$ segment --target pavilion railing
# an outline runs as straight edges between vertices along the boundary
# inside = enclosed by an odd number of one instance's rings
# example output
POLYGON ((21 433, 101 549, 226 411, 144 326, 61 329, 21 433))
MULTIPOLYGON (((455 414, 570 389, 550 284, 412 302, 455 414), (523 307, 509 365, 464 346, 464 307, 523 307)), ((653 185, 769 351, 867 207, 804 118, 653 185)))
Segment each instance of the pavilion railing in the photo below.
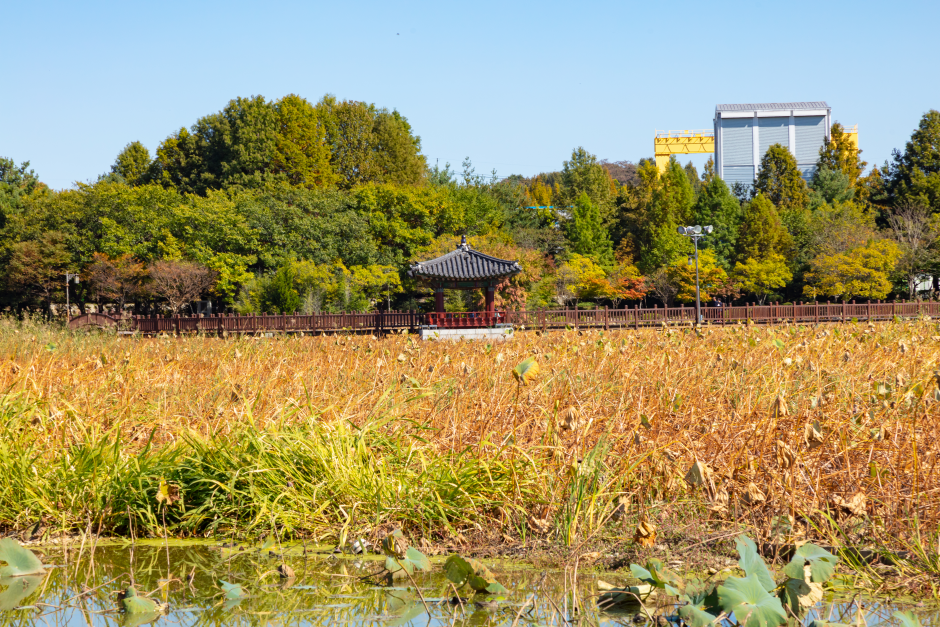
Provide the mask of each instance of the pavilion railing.
MULTIPOLYGON (((535 329, 588 328, 621 329, 669 325, 694 324, 695 308, 686 306, 664 308, 655 306, 651 308, 629 307, 621 308, 510 310, 491 312, 427 313, 411 311, 393 311, 358 313, 251 315, 168 316, 133 316, 122 319, 119 328, 123 333, 134 332, 146 335, 167 334, 210 334, 309 333, 365 332, 380 333, 405 329, 416 330, 423 326, 435 326, 439 328, 470 328, 510 324, 517 328, 535 329)), ((940 302, 929 301, 911 302, 906 301, 852 303, 749 304, 738 306, 702 307, 703 323, 710 325, 726 325, 750 321, 760 324, 773 324, 785 322, 805 323, 891 320, 895 318, 940 317, 940 302)))

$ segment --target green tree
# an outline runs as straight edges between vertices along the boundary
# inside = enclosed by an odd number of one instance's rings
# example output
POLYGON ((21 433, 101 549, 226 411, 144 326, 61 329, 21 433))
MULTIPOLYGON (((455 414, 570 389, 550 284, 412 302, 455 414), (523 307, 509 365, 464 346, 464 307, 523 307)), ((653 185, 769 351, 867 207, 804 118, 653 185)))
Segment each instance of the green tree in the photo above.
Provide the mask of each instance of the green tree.
POLYGON ((886 240, 876 240, 850 251, 829 255, 821 255, 811 262, 811 272, 806 274, 807 283, 804 287, 804 295, 815 300, 821 296, 831 296, 846 301, 858 298, 867 299, 884 299, 890 293, 892 286, 889 276, 903 253, 896 243, 886 240))
POLYGON ((114 163, 111 167, 111 172, 129 185, 134 186, 145 183, 151 167, 151 156, 148 149, 139 140, 126 145, 117 156, 114 163))
POLYGON ((283 173, 289 185, 310 188, 324 188, 333 186, 338 179, 330 164, 330 148, 326 141, 325 125, 321 121, 317 110, 307 101, 299 96, 292 94, 282 98, 274 104, 276 131, 275 147, 271 167, 274 172, 283 173))
POLYGON ((421 153, 421 138, 413 134, 412 128, 405 117, 397 111, 388 112, 381 109, 376 115, 373 128, 377 177, 382 182, 399 185, 419 185, 424 182, 427 167, 426 158, 421 153))
POLYGON ((374 105, 353 101, 338 101, 334 96, 326 95, 315 105, 326 130, 326 139, 331 151, 331 163, 341 188, 348 189, 360 184, 380 181, 380 171, 375 158, 374 148, 375 140, 373 130, 376 111, 374 105))
POLYGON ((699 177, 697 170, 692 162, 690 160, 683 168, 696 196, 699 194, 702 188, 702 181, 699 177))
POLYGON ((677 233, 677 227, 672 223, 667 223, 657 226, 653 225, 646 230, 647 242, 642 248, 640 258, 639 267, 645 274, 649 274, 655 270, 671 264, 680 258, 684 260, 686 255, 691 253, 692 245, 689 239, 677 233))
POLYGON ((884 193, 879 199, 889 205, 898 205, 904 202, 924 204, 935 212, 940 211, 940 111, 931 110, 924 114, 903 153, 897 150, 893 151, 893 162, 886 164, 882 171, 884 178, 884 193))
POLYGON ((12 159, 0 157, 0 229, 4 228, 8 216, 23 214, 28 201, 49 194, 49 190, 39 179, 33 170, 29 169, 29 162, 24 162, 18 167, 12 159))
POLYGON ((277 269, 276 273, 265 283, 260 295, 260 303, 261 311, 267 313, 292 313, 301 309, 301 297, 295 287, 295 282, 297 278, 297 271, 292 260, 277 269))
POLYGON ((762 158, 755 187, 756 191, 768 199, 776 206, 780 208, 797 208, 804 207, 808 201, 808 193, 806 184, 797 165, 795 158, 787 148, 779 144, 774 144, 767 151, 762 158))
POLYGON ((571 210, 571 218, 566 224, 566 234, 570 244, 569 248, 574 253, 589 257, 602 266, 611 266, 614 262, 613 250, 609 235, 601 220, 600 212, 597 205, 593 203, 586 192, 582 192, 580 196, 576 199, 571 210))
POLYGON ((823 204, 849 201, 855 197, 855 190, 849 176, 839 170, 831 169, 825 165, 821 165, 814 174, 813 182, 809 197, 809 208, 814 209, 823 204))
POLYGON ((561 174, 560 189, 557 200, 563 207, 572 206, 583 194, 600 209, 602 217, 606 218, 610 208, 612 197, 612 179, 607 169, 600 164, 594 155, 588 152, 581 146, 573 150, 570 160, 564 160, 561 174))
POLYGON ((617 195, 618 217, 617 230, 620 241, 618 248, 636 257, 641 271, 646 275, 672 262, 690 251, 691 245, 687 238, 676 234, 677 226, 692 225, 695 195, 683 168, 673 159, 665 172, 661 176, 653 160, 641 161, 636 171, 641 183, 637 186, 623 186, 617 195))
POLYGON ((37 238, 13 243, 7 251, 2 279, 6 290, 12 293, 14 301, 18 304, 27 306, 40 305, 51 317, 53 296, 63 292, 65 273, 73 268, 68 267, 72 257, 67 248, 66 236, 62 233, 54 231, 48 231, 40 234, 37 238))
POLYGON ((774 204, 761 194, 757 194, 744 208, 743 220, 737 243, 737 260, 746 260, 751 258, 762 261, 772 255, 786 255, 791 247, 792 239, 783 224, 774 204))
POLYGON ((207 181, 214 183, 209 188, 220 188, 235 185, 246 187, 259 187, 264 181, 285 178, 271 167, 277 151, 277 117, 274 106, 259 95, 248 98, 235 98, 217 115, 207 116, 196 123, 197 133, 205 137, 208 150, 206 161, 207 181))
POLYGON ((166 188, 175 190, 181 193, 204 193, 206 188, 204 177, 206 147, 204 139, 185 128, 172 134, 159 145, 147 176, 147 180, 157 183, 166 188))
POLYGON ((673 157, 668 167, 661 177, 661 183, 653 194, 653 203, 652 214, 657 223, 678 226, 691 225, 693 218, 693 209, 696 199, 695 192, 685 171, 673 157))
POLYGON ((820 169, 825 168, 830 171, 839 172, 845 176, 850 188, 854 187, 867 163, 860 158, 861 150, 857 150, 855 145, 850 139, 843 126, 836 121, 831 127, 830 138, 820 149, 817 164, 817 171, 814 175, 814 188, 815 186, 815 179, 820 169))
POLYGON ((719 264, 727 270, 731 269, 742 219, 742 210, 738 201, 731 193, 726 183, 716 176, 704 183, 693 210, 695 224, 714 226, 714 232, 701 240, 700 246, 715 252, 719 264))
POLYGON ((276 108, 262 96, 247 98, 234 98, 221 111, 199 118, 190 130, 181 129, 159 145, 148 179, 184 193, 206 194, 208 190, 234 186, 256 188, 269 181, 287 180, 287 175, 274 167, 277 150, 278 130, 276 108))
POLYGON ((772 254, 760 260, 749 258, 743 263, 739 261, 734 268, 733 277, 738 287, 745 292, 758 296, 762 305, 768 295, 775 290, 782 288, 794 277, 786 264, 786 260, 780 255, 772 254))

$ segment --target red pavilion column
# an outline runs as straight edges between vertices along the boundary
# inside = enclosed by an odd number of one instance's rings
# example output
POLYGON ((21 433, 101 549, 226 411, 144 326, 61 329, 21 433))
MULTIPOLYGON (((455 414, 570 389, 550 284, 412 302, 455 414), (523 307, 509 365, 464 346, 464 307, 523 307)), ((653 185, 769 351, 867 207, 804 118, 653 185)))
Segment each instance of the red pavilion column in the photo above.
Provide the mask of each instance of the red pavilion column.
POLYGON ((437 313, 442 313, 445 311, 444 304, 444 289, 440 287, 434 287, 435 301, 435 309, 437 313))
POLYGON ((495 310, 495 286, 487 286, 485 289, 485 310, 487 314, 493 314, 495 310))

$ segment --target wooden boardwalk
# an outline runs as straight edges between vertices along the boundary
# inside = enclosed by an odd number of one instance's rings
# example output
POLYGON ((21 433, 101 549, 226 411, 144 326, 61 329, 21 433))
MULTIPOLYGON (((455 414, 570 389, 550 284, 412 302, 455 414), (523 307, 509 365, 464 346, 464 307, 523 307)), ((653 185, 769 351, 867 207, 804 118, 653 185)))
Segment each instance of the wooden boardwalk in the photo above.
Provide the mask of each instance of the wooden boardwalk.
MULTIPOLYGON (((403 330, 416 331, 421 327, 464 328, 509 324, 518 329, 537 329, 544 330, 569 328, 635 329, 668 325, 692 325, 695 319, 695 307, 609 309, 597 307, 593 309, 573 309, 501 311, 488 315, 482 312, 467 312, 448 314, 396 311, 363 313, 251 315, 165 316, 132 316, 119 319, 102 314, 90 313, 71 319, 68 326, 73 329, 88 327, 115 328, 120 333, 150 336, 162 334, 183 335, 199 333, 221 335, 280 333, 322 334, 327 333, 384 333, 403 330)), ((702 308, 703 323, 709 325, 737 324, 749 321, 759 324, 841 322, 854 320, 867 322, 917 318, 923 316, 940 317, 940 302, 927 301, 917 302, 897 301, 893 302, 771 304, 702 308)))

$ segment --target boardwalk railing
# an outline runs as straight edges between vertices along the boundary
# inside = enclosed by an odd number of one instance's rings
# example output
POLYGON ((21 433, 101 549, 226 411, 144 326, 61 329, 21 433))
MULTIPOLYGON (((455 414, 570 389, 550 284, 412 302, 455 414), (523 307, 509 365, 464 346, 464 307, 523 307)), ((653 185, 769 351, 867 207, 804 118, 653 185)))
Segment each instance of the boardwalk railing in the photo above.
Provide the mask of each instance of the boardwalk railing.
MULTIPOLYGON (((469 328, 509 324, 517 328, 539 329, 578 328, 636 328, 666 325, 695 324, 695 309, 691 306, 613 309, 603 308, 483 312, 425 313, 410 311, 394 311, 362 313, 254 315, 164 316, 131 316, 118 320, 102 314, 85 314, 69 321, 70 328, 89 326, 116 326, 121 332, 147 335, 166 334, 210 334, 311 333, 362 332, 380 333, 431 326, 441 328, 469 328)), ((768 304, 702 308, 702 323, 710 325, 736 324, 751 321, 758 324, 839 322, 891 320, 895 318, 940 317, 940 302, 900 302, 768 304)))

